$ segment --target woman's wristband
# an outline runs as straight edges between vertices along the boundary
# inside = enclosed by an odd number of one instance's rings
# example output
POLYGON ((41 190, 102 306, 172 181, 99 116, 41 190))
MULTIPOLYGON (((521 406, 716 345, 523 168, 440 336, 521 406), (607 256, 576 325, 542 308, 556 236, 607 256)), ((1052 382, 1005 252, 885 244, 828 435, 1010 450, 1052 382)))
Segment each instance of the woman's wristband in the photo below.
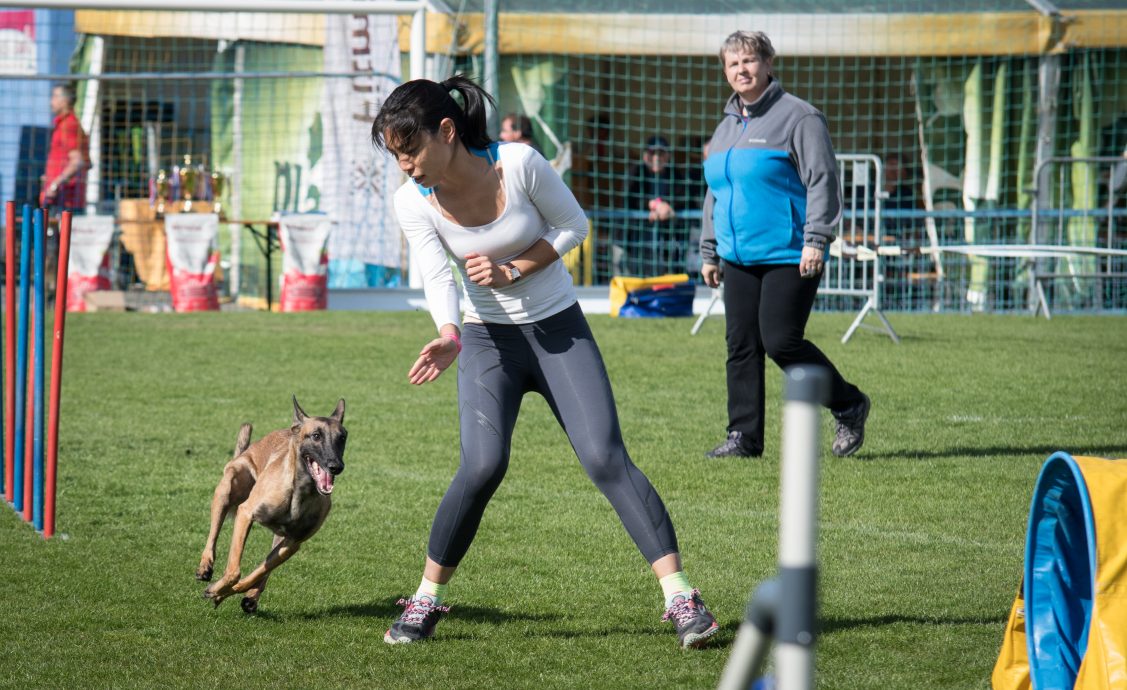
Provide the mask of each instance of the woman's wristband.
POLYGON ((462 345, 460 337, 457 333, 444 333, 443 337, 447 338, 452 339, 455 343, 458 353, 460 353, 462 349, 462 345))

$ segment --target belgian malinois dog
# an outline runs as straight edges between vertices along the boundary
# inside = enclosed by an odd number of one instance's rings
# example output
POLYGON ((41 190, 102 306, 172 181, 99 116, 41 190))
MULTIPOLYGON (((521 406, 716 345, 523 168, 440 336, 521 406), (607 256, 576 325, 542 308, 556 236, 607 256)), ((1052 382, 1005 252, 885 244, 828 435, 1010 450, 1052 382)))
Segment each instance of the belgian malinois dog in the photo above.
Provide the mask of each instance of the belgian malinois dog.
POLYGON ((308 417, 294 396, 292 427, 272 432, 254 444, 250 444, 252 425, 243 423, 237 437, 234 458, 227 463, 212 500, 210 529, 195 578, 204 581, 211 581, 218 533, 226 516, 233 511, 235 518, 228 560, 222 578, 207 587, 203 595, 217 606, 232 594, 246 593, 240 605, 246 613, 254 613, 270 572, 291 557, 323 524, 330 510, 334 478, 344 470, 343 458, 347 437, 343 422, 346 402, 341 398, 330 417, 308 417), (249 530, 256 521, 276 534, 266 560, 241 580, 241 559, 249 530))

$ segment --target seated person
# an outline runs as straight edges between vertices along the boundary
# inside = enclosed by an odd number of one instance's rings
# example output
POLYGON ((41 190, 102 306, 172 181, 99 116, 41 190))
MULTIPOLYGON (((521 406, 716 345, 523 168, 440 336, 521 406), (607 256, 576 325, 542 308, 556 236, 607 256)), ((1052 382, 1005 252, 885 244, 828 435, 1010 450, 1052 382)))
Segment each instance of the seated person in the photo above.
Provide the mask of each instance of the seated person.
POLYGON ((670 150, 668 142, 663 136, 655 135, 647 139, 640 164, 635 167, 628 179, 625 201, 627 210, 646 212, 647 223, 632 218, 626 222, 626 230, 623 234, 625 259, 622 269, 633 275, 656 275, 667 272, 684 270, 683 258, 678 258, 688 246, 688 227, 683 223, 672 224, 678 210, 690 207, 696 201, 690 198, 690 185, 682 171, 670 163, 670 150), (670 245, 680 247, 675 251, 670 245), (683 238, 674 236, 684 234, 683 238))

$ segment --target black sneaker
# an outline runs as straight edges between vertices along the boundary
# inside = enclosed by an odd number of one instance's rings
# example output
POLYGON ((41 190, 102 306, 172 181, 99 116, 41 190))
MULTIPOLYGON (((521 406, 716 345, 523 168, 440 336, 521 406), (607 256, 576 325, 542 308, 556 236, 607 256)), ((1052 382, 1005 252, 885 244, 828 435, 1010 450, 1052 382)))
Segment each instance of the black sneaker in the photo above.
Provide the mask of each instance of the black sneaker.
POLYGON ((762 457, 762 448, 750 440, 741 431, 730 431, 726 440, 712 450, 706 453, 706 458, 743 457, 762 457))
POLYGON ((835 415, 835 436, 832 446, 832 453, 838 457, 847 457, 857 452, 863 446, 865 425, 871 406, 871 402, 868 396, 862 393, 863 400, 846 411, 835 415))
POLYGON ((385 633, 384 641, 389 644, 405 644, 427 639, 433 636, 435 627, 443 614, 449 611, 449 607, 436 605, 431 597, 422 597, 398 600, 397 604, 406 607, 403 613, 385 633))
POLYGON ((672 603, 665 611, 662 617, 662 621, 672 620, 681 648, 698 648, 704 645, 709 638, 720 630, 714 617, 707 608, 701 598, 698 590, 693 589, 688 598, 680 594, 675 596, 672 603))

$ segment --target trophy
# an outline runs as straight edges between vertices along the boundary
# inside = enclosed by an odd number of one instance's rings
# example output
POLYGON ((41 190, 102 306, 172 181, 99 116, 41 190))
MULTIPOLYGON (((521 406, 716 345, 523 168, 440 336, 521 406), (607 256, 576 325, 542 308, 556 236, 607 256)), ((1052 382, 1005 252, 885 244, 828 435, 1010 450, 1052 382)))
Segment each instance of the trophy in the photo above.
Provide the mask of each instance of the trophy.
POLYGON ((218 216, 220 220, 225 220, 224 211, 222 207, 222 196, 225 190, 227 181, 227 176, 218 171, 213 171, 210 176, 214 206, 213 209, 218 216))
POLYGON ((199 169, 192 164, 190 153, 184 156, 184 164, 179 168, 178 172, 180 184, 181 197, 184 201, 182 209, 184 213, 190 213, 193 197, 196 192, 196 188, 199 178, 199 169))
POLYGON ((157 219, 163 219, 165 211, 165 204, 169 199, 171 188, 171 181, 165 169, 160 169, 157 175, 153 186, 154 190, 157 219))

